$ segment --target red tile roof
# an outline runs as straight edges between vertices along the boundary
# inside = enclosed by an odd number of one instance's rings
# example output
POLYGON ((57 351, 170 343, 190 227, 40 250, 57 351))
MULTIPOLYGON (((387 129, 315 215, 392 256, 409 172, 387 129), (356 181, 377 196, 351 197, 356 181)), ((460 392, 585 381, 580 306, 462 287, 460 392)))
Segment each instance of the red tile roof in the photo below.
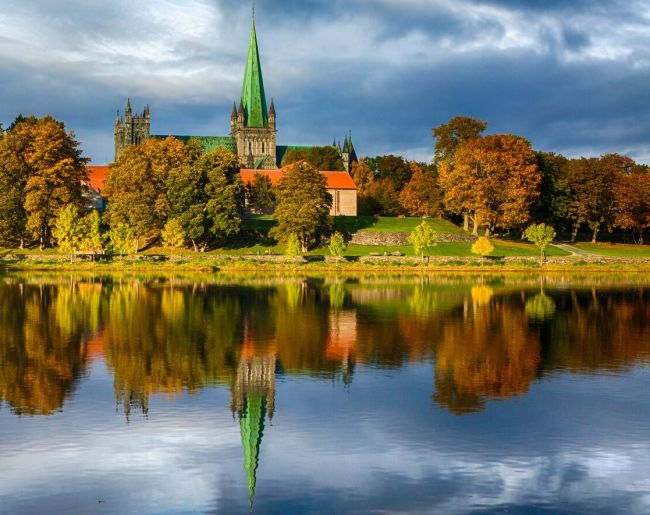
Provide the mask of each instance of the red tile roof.
POLYGON ((89 179, 88 184, 96 191, 100 192, 104 189, 104 185, 109 171, 109 166, 87 166, 89 179))
MULTIPOLYGON (((348 172, 340 171, 321 171, 320 173, 327 179, 327 188, 332 190, 337 189, 343 189, 356 190, 356 186, 352 178, 348 172)), ((244 184, 249 184, 253 181, 255 174, 267 175, 271 180, 272 184, 276 185, 283 175, 286 169, 273 170, 241 169, 241 177, 244 184)))

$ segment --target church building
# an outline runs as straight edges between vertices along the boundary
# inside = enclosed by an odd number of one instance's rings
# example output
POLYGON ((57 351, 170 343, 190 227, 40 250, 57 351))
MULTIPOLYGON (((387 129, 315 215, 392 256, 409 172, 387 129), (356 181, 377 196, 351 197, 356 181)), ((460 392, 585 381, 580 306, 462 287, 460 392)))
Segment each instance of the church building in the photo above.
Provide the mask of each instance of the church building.
MULTIPOLYGON (((238 155, 242 169, 242 178, 245 182, 250 181, 251 171, 257 173, 280 172, 270 174, 276 182, 281 175, 283 159, 288 150, 308 150, 313 147, 277 145, 277 130, 276 109, 273 99, 268 105, 264 84, 256 31, 255 22, 253 17, 241 96, 238 103, 234 101, 230 117, 230 134, 225 136, 170 135, 176 139, 186 142, 192 139, 198 141, 207 153, 218 147, 223 147, 238 155)), ((333 145, 341 157, 345 172, 322 171, 328 181, 328 188, 334 200, 331 214, 355 216, 357 212, 357 191, 353 181, 349 174, 353 163, 358 160, 351 135, 346 135, 343 144, 334 141, 333 145)), ((166 139, 169 135, 151 134, 151 113, 148 104, 141 114, 134 113, 129 99, 123 116, 118 112, 114 127, 115 161, 124 149, 131 145, 137 145, 150 138, 166 139)))

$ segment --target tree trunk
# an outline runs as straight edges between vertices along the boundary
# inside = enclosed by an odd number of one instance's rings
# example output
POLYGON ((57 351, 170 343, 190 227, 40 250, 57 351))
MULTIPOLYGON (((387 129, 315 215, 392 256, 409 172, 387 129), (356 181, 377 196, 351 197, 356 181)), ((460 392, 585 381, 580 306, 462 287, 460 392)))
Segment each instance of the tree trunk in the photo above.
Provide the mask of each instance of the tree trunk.
POLYGON ((592 238, 591 242, 595 244, 597 241, 597 236, 599 229, 599 225, 598 225, 593 228, 592 238))
POLYGON ((24 239, 22 236, 20 239, 20 243, 19 247, 21 250, 24 249, 25 243, 24 239))
POLYGON ((541 248, 540 257, 540 266, 544 266, 543 265, 545 261, 544 248, 541 248))
POLYGON ((195 240, 192 239, 191 241, 195 252, 199 252, 199 250, 195 241, 195 240))
POLYGON ((473 221, 473 228, 472 235, 477 236, 478 236, 478 223, 476 218, 474 218, 473 221))
POLYGON ((578 227, 576 226, 574 226, 572 230, 572 232, 571 243, 575 243, 577 237, 578 227))
POLYGON ((463 216, 463 230, 466 232, 470 231, 469 230, 469 214, 467 213, 466 212, 463 216))
POLYGON ((491 237, 490 236, 490 229, 491 228, 487 227, 486 226, 484 236, 487 238, 491 237))

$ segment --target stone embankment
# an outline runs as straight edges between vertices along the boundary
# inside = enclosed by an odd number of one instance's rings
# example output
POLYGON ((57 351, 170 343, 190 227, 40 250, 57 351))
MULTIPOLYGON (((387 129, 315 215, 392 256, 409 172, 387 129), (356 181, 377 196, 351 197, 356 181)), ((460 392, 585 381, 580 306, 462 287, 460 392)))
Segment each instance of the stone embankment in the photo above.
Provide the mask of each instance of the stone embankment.
MULTIPOLYGON (((406 232, 386 232, 364 231, 359 231, 349 235, 349 241, 354 244, 370 246, 397 246, 408 245, 408 238, 410 233, 406 232)), ((473 243, 477 238, 469 234, 461 233, 446 233, 438 235, 438 242, 443 243, 473 243)))

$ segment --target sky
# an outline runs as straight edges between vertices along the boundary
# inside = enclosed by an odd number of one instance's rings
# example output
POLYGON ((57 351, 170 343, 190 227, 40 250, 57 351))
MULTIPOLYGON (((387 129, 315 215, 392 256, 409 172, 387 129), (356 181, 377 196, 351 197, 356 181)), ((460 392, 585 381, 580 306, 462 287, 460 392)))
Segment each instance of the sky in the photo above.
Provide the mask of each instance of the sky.
MULTIPOLYGON (((639 0, 256 0, 256 22, 267 97, 275 100, 278 116, 278 144, 325 145, 351 131, 359 155, 399 154, 411 159, 430 161, 434 152, 431 129, 459 114, 487 120, 490 133, 512 133, 526 137, 535 149, 562 153, 571 157, 620 152, 650 165, 650 1, 639 0)), ((0 120, 6 127, 18 113, 56 116, 75 132, 84 152, 97 165, 113 159, 113 127, 117 109, 122 110, 129 97, 136 112, 150 104, 153 134, 227 135, 230 115, 233 100, 238 100, 243 79, 251 16, 251 2, 234 0, 5 0, 0 15, 0 120)))

